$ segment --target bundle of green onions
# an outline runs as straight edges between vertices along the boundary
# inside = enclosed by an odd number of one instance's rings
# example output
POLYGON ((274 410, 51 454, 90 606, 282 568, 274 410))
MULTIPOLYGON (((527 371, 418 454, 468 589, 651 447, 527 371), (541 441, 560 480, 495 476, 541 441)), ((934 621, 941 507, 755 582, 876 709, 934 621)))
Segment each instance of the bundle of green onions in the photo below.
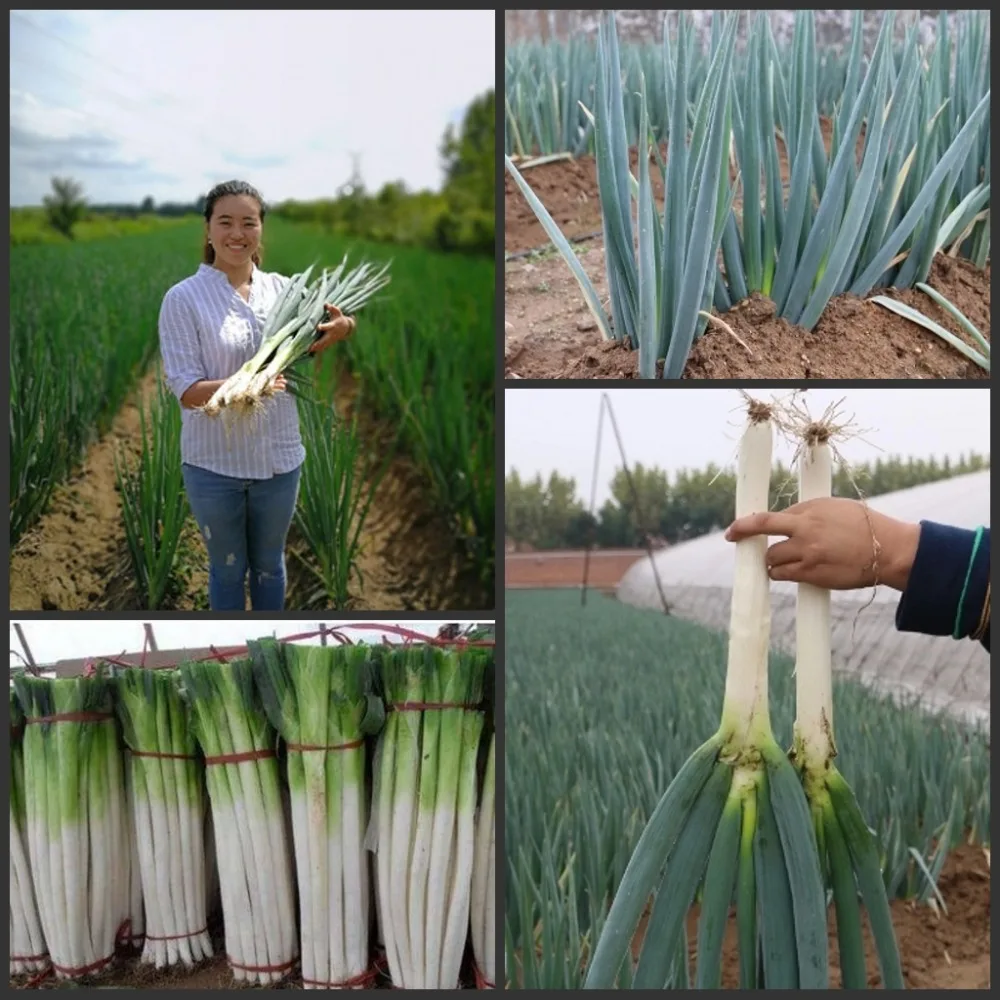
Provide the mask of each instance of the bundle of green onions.
POLYGON ((490 741, 476 827, 475 854, 472 881, 471 922, 471 934, 474 958, 484 987, 494 988, 495 978, 495 733, 490 741))
MULTIPOLYGON (((814 823, 823 872, 835 903, 842 985, 849 990, 867 988, 867 974, 858 889, 868 912, 885 988, 904 989, 900 960, 876 843, 861 812, 853 791, 834 764, 837 751, 834 743, 829 591, 803 582, 797 587, 796 714, 792 759, 800 775, 814 823)), ((800 426, 799 501, 832 496, 831 434, 835 429, 827 417, 818 421, 804 420, 800 426)))
POLYGON ((9 804, 10 820, 10 922, 9 955, 11 976, 37 972, 48 966, 48 956, 42 932, 28 850, 27 818, 25 800, 25 777, 22 741, 24 730, 24 716, 11 688, 10 695, 10 720, 11 780, 9 804))
POLYGON ((205 757, 206 777, 216 841, 228 961, 236 981, 265 984, 279 982, 294 968, 298 947, 294 915, 292 864, 279 780, 275 734, 256 696, 251 660, 242 658, 227 662, 182 663, 180 669, 183 686, 190 703, 192 728, 205 757))
POLYGON ((113 961, 118 933, 130 916, 130 849, 121 750, 113 708, 111 684, 104 673, 86 677, 51 679, 19 674, 14 677, 15 692, 25 716, 24 757, 28 847, 42 928, 56 976, 62 979, 77 979, 100 973, 113 961))
POLYGON ((334 647, 296 645, 265 638, 248 643, 257 684, 268 717, 286 744, 288 776, 300 908, 302 977, 305 989, 361 988, 369 983, 370 882, 365 841, 369 805, 365 781, 365 733, 377 731, 384 719, 381 701, 373 695, 369 653, 366 646, 334 647))
POLYGON ((377 890, 389 970, 394 986, 411 989, 456 989, 470 924, 470 900, 475 847, 476 773, 479 745, 484 725, 484 712, 480 712, 488 654, 480 650, 446 651, 428 644, 389 652, 381 658, 382 684, 389 714, 378 746, 374 795, 377 802, 377 890))
POLYGON ((179 671, 125 668, 116 677, 118 711, 128 752, 127 769, 131 792, 130 803, 137 840, 147 934, 141 960, 161 969, 179 963, 189 966, 212 955, 206 920, 206 856, 204 838, 203 768, 180 689, 179 671))
MULTIPOLYGON (((588 968, 586 988, 614 986, 651 892, 656 897, 631 985, 636 988, 664 988, 684 933, 686 915, 701 885, 702 889, 697 939, 696 988, 719 988, 723 936, 735 894, 741 988, 827 988, 828 976, 825 894, 809 808, 796 772, 771 731, 768 697, 769 591, 765 536, 736 542, 727 674, 721 726, 681 767, 651 816, 626 870, 588 968)), ((767 510, 773 433, 770 407, 752 401, 739 453, 735 516, 767 510)))
POLYGON ((315 264, 290 279, 269 312, 262 332, 263 342, 257 353, 221 385, 201 410, 208 415, 217 417, 223 410, 248 413, 258 408, 266 397, 273 394, 275 378, 285 375, 289 391, 300 391, 305 381, 301 368, 310 357, 309 349, 319 336, 317 327, 326 317, 324 305, 336 305, 344 315, 354 315, 378 292, 390 282, 388 262, 380 270, 368 261, 348 270, 346 254, 340 264, 332 270, 324 268, 320 276, 310 285, 309 280, 315 264))

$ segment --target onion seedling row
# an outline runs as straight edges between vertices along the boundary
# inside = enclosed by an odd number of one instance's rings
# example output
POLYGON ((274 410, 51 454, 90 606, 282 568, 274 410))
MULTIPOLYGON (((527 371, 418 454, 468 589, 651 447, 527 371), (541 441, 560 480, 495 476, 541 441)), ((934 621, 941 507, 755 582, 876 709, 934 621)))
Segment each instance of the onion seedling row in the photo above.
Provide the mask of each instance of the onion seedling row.
POLYGON ((813 11, 797 11, 789 60, 779 53, 766 12, 750 19, 742 75, 734 68, 737 14, 715 19, 709 52, 696 55, 691 24, 682 16, 676 39, 665 33, 661 65, 648 77, 642 69, 628 98, 628 62, 620 50, 614 13, 608 11, 600 23, 591 107, 580 105, 593 130, 604 239, 609 310, 558 227, 508 154, 505 167, 574 275, 603 336, 639 351, 639 377, 655 379, 661 358, 664 378, 680 378, 695 341, 706 331, 711 308, 723 313, 755 292, 772 299, 780 317, 811 331, 834 295, 867 295, 874 287, 908 287, 927 280, 934 255, 946 248, 984 268, 989 254, 989 43, 983 11, 958 18, 958 40, 951 46, 946 11, 940 14, 937 46, 925 53, 913 28, 895 56, 892 47, 895 12, 886 10, 872 56, 865 64, 862 54, 862 12, 856 10, 842 89, 835 104, 829 150, 823 142, 818 94, 824 70, 817 52, 813 11), (630 171, 632 103, 638 94, 638 179, 630 171), (649 170, 658 169, 666 193, 662 214, 655 203, 649 170), (789 184, 783 184, 777 142, 785 151, 789 184), (658 146, 668 141, 666 160, 658 146))

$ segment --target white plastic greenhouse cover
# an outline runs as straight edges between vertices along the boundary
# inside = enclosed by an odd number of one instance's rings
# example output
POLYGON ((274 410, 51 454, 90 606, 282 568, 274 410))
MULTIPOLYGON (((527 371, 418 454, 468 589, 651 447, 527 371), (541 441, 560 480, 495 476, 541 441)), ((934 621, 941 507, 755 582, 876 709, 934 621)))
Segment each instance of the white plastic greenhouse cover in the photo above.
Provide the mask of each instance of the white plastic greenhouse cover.
MULTIPOLYGON (((832 592, 832 643, 835 669, 862 677, 866 682, 890 690, 919 693, 929 705, 943 707, 966 716, 989 720, 989 656, 978 642, 897 632, 894 619, 899 593, 883 586, 877 589, 832 592)), ((656 553, 655 564, 673 613, 717 629, 728 629, 730 594, 734 562, 734 547, 719 531, 656 553)), ((990 523, 990 471, 986 470, 871 498, 870 508, 910 522, 928 520, 970 529, 990 523)), ((771 645, 794 655, 796 585, 775 581, 772 585, 771 645)), ((661 604, 649 559, 643 558, 628 569, 617 589, 618 600, 638 607, 661 608, 661 604)))

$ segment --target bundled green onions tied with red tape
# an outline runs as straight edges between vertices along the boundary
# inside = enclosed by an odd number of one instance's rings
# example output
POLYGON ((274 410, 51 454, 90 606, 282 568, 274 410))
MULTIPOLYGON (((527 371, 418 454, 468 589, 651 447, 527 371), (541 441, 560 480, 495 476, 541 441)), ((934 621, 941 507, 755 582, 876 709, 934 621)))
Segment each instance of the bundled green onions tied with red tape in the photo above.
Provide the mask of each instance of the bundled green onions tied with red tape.
POLYGON ((221 953, 236 982, 267 987, 298 978, 305 989, 369 988, 387 974, 396 987, 492 988, 495 890, 495 753, 492 738, 492 642, 472 636, 437 644, 323 646, 261 638, 230 654, 158 669, 101 662, 84 677, 56 679, 16 672, 12 694, 11 901, 11 976, 50 975, 81 981, 102 980, 126 949, 144 940, 139 961, 160 969, 198 965, 221 953), (218 893, 223 926, 214 921, 218 893))

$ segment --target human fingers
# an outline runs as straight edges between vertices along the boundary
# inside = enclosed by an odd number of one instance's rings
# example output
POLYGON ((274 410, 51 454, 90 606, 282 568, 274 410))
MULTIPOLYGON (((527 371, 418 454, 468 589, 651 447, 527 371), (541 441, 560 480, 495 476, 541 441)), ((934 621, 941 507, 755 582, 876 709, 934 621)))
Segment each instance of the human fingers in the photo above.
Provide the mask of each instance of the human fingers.
POLYGON ((769 564, 768 571, 768 575, 772 581, 783 581, 800 583, 807 582, 807 570, 802 562, 793 560, 779 565, 773 565, 769 564))
POLYGON ((736 542, 760 535, 781 535, 790 536, 794 533, 797 523, 796 515, 792 511, 792 507, 782 512, 759 512, 736 519, 725 532, 726 541, 736 542))
POLYGON ((346 336, 353 332, 355 324, 354 320, 350 317, 338 316, 338 317, 322 323, 318 324, 317 329, 324 333, 334 332, 341 333, 342 336, 346 336))
POLYGON ((802 561, 802 545, 795 539, 787 539, 772 545, 767 549, 766 562, 769 567, 781 566, 802 561))

